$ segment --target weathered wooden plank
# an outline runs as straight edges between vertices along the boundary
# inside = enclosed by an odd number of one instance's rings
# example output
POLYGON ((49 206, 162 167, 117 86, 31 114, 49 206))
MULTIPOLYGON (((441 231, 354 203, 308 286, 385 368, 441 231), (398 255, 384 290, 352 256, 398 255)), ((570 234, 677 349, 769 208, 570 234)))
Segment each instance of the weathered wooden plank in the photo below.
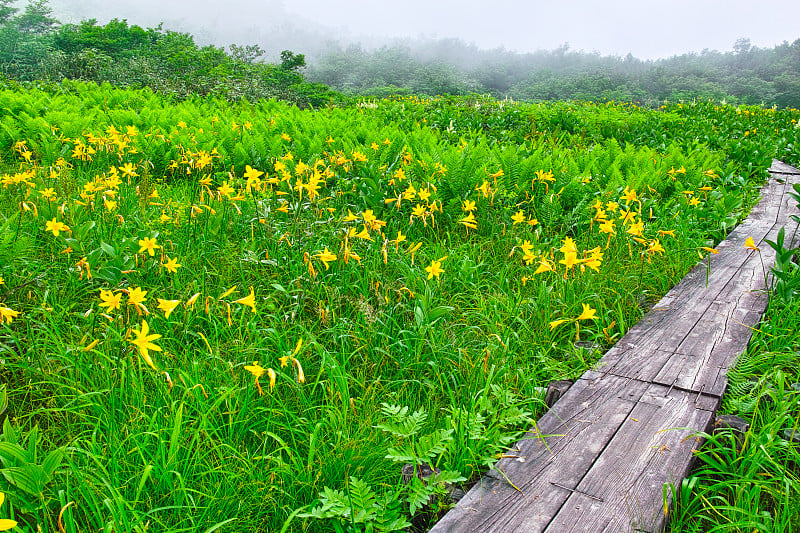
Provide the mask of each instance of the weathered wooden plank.
POLYGON ((761 191, 761 200, 751 211, 748 215, 746 222, 750 223, 761 220, 770 220, 774 223, 786 218, 784 212, 788 204, 787 197, 787 193, 791 187, 790 180, 782 179, 778 179, 771 177, 761 191))
POLYGON ((721 397, 726 387, 725 375, 736 359, 745 349, 753 333, 753 328, 760 320, 763 310, 754 310, 738 305, 736 301, 713 302, 696 326, 684 340, 680 343, 652 381, 664 385, 695 392, 701 392, 721 397))
POLYGON ((794 167, 776 159, 773 159, 771 167, 767 170, 771 173, 791 174, 800 175, 800 170, 794 167))
POLYGON ((578 380, 556 404, 537 424, 538 431, 530 433, 503 459, 432 529, 432 533, 447 531, 458 532, 492 531, 503 532, 542 532, 570 494, 556 485, 575 487, 626 419, 648 386, 646 383, 610 376, 597 380, 578 380))
POLYGON ((747 345, 752 335, 752 327, 757 324, 766 306, 767 297, 765 292, 750 289, 764 284, 760 264, 758 268, 719 268, 714 276, 716 288, 708 294, 701 290, 694 290, 695 300, 688 301, 677 297, 690 291, 688 284, 684 286, 684 291, 671 295, 661 301, 656 308, 634 327, 601 359, 596 368, 599 372, 659 383, 683 389, 721 395, 725 388, 724 374, 747 345))
POLYGON ((587 474, 575 488, 545 531, 549 532, 594 531, 661 531, 665 520, 662 498, 664 484, 677 483, 687 474, 694 451, 701 445, 696 438, 689 438, 694 431, 708 429, 713 420, 713 414, 718 405, 718 399, 652 384, 587 474))
POLYGON ((711 304, 708 300, 699 299, 690 302, 677 294, 668 300, 663 300, 623 336, 600 360, 595 368, 598 372, 647 381, 652 381, 672 355, 675 349, 691 332, 711 304))

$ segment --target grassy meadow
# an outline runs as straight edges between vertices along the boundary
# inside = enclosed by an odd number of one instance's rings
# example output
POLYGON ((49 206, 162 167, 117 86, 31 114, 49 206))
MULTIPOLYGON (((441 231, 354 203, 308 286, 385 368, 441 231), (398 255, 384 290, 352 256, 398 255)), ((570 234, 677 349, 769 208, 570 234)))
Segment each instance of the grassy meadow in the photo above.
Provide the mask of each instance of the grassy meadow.
MULTIPOLYGON (((525 104, 474 97, 394 98, 305 111, 276 101, 230 103, 208 97, 174 101, 146 90, 66 81, 57 85, 0 87, 0 408, 4 413, 0 447, 2 504, 0 515, 25 532, 264 531, 390 531, 424 527, 448 506, 447 487, 476 480, 543 412, 541 386, 580 375, 747 214, 774 156, 794 164, 800 161, 799 111, 703 102, 676 103, 652 110, 614 102, 525 104), (430 483, 401 481, 405 464, 438 469, 430 483)), ((783 480, 753 497, 768 514, 798 492, 797 470, 783 469, 783 480)), ((677 519, 707 531, 697 495, 684 486, 677 519)), ((778 335, 757 338, 751 361, 797 343, 778 335)), ((757 390, 780 387, 798 376, 769 370, 757 390)), ((775 320, 797 320, 774 304, 775 320)), ((749 411, 771 423, 762 403, 749 411)), ((768 407, 792 412, 780 400, 768 407)))

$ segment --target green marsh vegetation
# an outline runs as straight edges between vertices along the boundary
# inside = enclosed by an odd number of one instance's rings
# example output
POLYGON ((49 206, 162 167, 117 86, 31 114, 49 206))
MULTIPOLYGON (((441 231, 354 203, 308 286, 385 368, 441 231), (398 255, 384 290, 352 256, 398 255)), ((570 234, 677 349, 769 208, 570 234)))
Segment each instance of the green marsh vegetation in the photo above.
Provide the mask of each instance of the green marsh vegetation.
MULTIPOLYGON (((422 527, 448 506, 447 487, 475 480, 544 410, 538 386, 581 374, 747 214, 773 157, 798 164, 798 110, 695 101, 648 109, 629 104, 567 102, 524 104, 478 96, 350 100, 302 80, 300 55, 286 53, 280 66, 255 65, 258 50, 198 48, 188 35, 115 24, 33 25, 25 31, 13 12, 4 17, 2 39, 20 38, 2 64, 12 79, 0 83, 0 456, 3 519, 16 521, 19 531, 368 531, 422 527), (439 472, 427 485, 413 474, 426 467, 439 472), (130 73, 128 88, 78 80, 119 82, 130 73)), ((778 523, 791 523, 782 484, 762 488, 775 503, 765 508, 778 523)), ((684 521, 702 498, 685 489, 677 515, 684 521)), ((778 378, 768 377, 752 391, 787 389, 778 378)), ((797 479, 787 460, 783 477, 797 479)))
POLYGON ((66 529, 202 531, 219 527, 254 530, 321 530, 336 524, 347 529, 402 527, 446 480, 475 479, 543 410, 536 387, 584 371, 744 215, 773 153, 795 158, 797 111, 706 104, 676 105, 653 111, 617 104, 512 105, 491 100, 402 98, 310 112, 273 101, 253 104, 194 98, 175 103, 149 91, 64 81, 57 87, 23 90, 12 83, 0 93, 3 156, 0 308, 5 410, 2 456, 7 498, 3 512, 25 528, 66 529), (441 484, 400 483, 404 463, 441 469, 441 484), (363 509, 341 506, 356 490, 363 509), (577 339, 597 344, 597 351, 576 346, 577 339))

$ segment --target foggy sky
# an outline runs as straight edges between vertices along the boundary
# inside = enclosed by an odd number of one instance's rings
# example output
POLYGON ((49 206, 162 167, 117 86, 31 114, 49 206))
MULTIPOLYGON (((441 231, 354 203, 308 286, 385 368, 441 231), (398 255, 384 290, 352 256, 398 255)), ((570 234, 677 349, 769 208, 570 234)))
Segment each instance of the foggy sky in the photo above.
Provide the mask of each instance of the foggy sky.
POLYGON ((750 38, 754 46, 767 47, 800 38, 800 2, 788 0, 679 0, 654 2, 625 0, 531 0, 525 1, 489 0, 116 0, 50 0, 55 16, 63 22, 75 22, 87 18, 97 18, 101 24, 115 17, 148 27, 165 21, 165 28, 192 32, 201 44, 259 44, 272 54, 287 47, 301 53, 323 49, 325 41, 345 44, 360 42, 374 46, 396 39, 457 38, 485 49, 503 48, 520 52, 554 49, 566 43, 574 50, 621 56, 631 53, 640 59, 655 59, 704 49, 729 51, 738 37, 750 38))

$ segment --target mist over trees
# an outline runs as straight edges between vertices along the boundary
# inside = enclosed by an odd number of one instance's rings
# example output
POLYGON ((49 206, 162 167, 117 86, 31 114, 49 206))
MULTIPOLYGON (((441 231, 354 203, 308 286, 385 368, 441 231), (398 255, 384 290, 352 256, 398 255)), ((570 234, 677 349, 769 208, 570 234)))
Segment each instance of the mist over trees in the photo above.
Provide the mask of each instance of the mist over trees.
POLYGON ((571 50, 566 44, 554 50, 522 54, 501 49, 483 50, 457 39, 443 39, 418 43, 402 42, 369 50, 357 45, 337 47, 311 60, 307 76, 346 93, 378 96, 392 93, 457 94, 476 92, 523 100, 589 100, 610 99, 654 104, 667 99, 698 98, 726 98, 732 102, 800 107, 800 39, 770 48, 753 47, 748 39, 739 39, 730 52, 705 51, 656 60, 640 60, 629 54, 625 58, 571 50))
POLYGON ((102 25, 94 18, 64 25, 55 18, 47 0, 29 0, 23 8, 13 0, 0 0, 0 74, 16 81, 78 79, 148 88, 182 98, 193 95, 210 95, 233 99, 279 98, 305 105, 322 105, 343 95, 374 97, 410 94, 432 95, 477 93, 519 100, 607 100, 630 101, 655 106, 667 99, 715 98, 737 103, 800 108, 800 39, 770 48, 757 48, 747 39, 738 39, 730 52, 705 51, 656 60, 640 60, 630 54, 622 57, 572 50, 567 43, 553 50, 519 53, 501 48, 486 50, 458 39, 404 40, 382 45, 340 44, 321 32, 316 42, 308 39, 308 51, 289 52, 277 43, 216 45, 198 43, 194 34, 157 27, 144 28, 115 18, 102 25), (279 58, 278 62, 268 63, 265 58, 279 58))

